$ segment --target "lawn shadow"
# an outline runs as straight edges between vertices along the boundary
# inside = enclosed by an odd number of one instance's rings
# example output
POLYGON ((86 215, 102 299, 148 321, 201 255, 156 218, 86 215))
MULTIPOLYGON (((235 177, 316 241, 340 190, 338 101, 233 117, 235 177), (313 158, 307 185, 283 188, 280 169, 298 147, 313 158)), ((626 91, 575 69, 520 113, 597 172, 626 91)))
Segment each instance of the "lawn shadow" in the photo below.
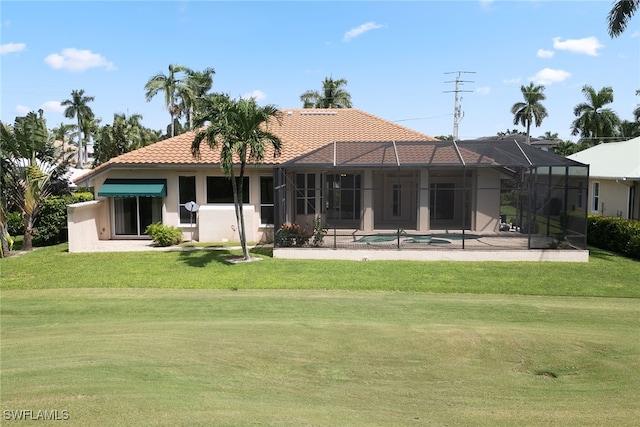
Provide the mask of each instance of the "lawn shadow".
MULTIPOLYGON (((211 263, 220 263, 232 265, 228 260, 231 258, 236 258, 241 254, 241 250, 237 249, 228 249, 212 246, 214 247, 186 247, 181 250, 179 258, 185 264, 192 267, 204 267, 211 263)), ((273 257, 273 248, 266 246, 256 246, 249 250, 251 257, 273 257)))
POLYGON ((614 261, 620 258, 624 258, 628 259, 632 261, 640 262, 640 261, 622 254, 617 253, 609 251, 594 247, 589 247, 589 257, 592 258, 601 260, 606 261, 614 261))
POLYGON ((214 263, 228 264, 226 260, 228 258, 236 255, 232 251, 224 249, 190 249, 186 250, 184 249, 180 251, 179 260, 188 266, 193 267, 205 267, 209 264, 214 263))

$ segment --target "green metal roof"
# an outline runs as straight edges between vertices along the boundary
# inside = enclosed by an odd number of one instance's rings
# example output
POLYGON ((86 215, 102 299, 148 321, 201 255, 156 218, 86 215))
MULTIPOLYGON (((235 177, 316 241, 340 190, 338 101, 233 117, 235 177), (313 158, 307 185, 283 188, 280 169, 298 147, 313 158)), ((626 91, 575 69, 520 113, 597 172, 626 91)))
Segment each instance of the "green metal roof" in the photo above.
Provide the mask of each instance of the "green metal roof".
POLYGON ((118 179, 108 178, 104 183, 98 192, 98 196, 105 197, 164 197, 167 193, 166 189, 167 183, 167 179, 118 179))

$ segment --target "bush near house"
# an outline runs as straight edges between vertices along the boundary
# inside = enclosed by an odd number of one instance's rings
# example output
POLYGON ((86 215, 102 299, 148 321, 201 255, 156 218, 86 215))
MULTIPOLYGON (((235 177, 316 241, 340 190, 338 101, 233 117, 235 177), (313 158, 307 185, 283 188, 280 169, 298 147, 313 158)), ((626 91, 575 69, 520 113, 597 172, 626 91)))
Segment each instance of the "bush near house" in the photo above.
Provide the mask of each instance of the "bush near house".
POLYGON ((640 221, 616 218, 593 214, 588 215, 588 244, 595 246, 599 248, 619 253, 636 259, 640 259, 640 221))
POLYGON ((160 222, 149 225, 145 230, 145 234, 149 235, 157 246, 165 247, 166 246, 178 245, 182 240, 183 235, 181 230, 173 226, 164 225, 160 222))
POLYGON ((307 244, 311 236, 306 230, 296 223, 291 224, 283 224, 275 235, 276 245, 283 247, 287 247, 296 246, 300 247, 307 244))
POLYGON ((67 205, 93 200, 93 194, 89 192, 77 192, 70 195, 48 197, 44 202, 43 206, 39 212, 34 225, 35 231, 33 237, 33 242, 35 246, 44 246, 62 243, 68 241, 67 210, 67 205))

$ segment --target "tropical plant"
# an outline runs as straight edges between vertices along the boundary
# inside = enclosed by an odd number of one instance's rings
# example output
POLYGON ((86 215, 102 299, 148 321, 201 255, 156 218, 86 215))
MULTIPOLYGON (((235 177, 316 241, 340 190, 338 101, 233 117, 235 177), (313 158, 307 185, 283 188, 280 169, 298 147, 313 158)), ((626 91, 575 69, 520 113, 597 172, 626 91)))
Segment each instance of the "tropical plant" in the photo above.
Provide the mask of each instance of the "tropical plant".
POLYGON ((607 17, 608 21, 608 32, 611 38, 617 37, 623 33, 632 17, 640 6, 640 0, 620 0, 615 2, 607 17))
POLYGON ((303 103, 303 108, 352 108, 351 95, 343 87, 348 84, 347 80, 343 78, 334 80, 330 77, 326 77, 323 82, 321 91, 308 90, 301 95, 300 99, 303 103))
POLYGON ((140 121, 143 117, 139 114, 133 114, 128 117, 124 114, 114 114, 113 123, 110 125, 106 125, 100 129, 96 143, 94 157, 94 166, 104 163, 112 158, 137 149, 158 141, 160 135, 156 131, 143 127, 140 121))
POLYGON ((168 75, 159 72, 151 77, 145 85, 145 95, 147 102, 151 101, 159 92, 164 92, 164 103, 171 116, 171 130, 170 137, 175 136, 174 118, 179 114, 180 110, 178 102, 179 93, 183 93, 188 90, 185 79, 185 77, 191 69, 174 63, 168 66, 169 71, 168 75))
POLYGON ((54 158, 54 149, 49 136, 42 110, 37 113, 31 112, 24 117, 17 117, 13 126, 2 124, 0 129, 1 151, 3 156, 2 191, 3 212, 0 212, 2 229, 0 233, 6 236, 6 216, 10 205, 19 211, 24 221, 24 237, 22 249, 27 251, 32 250, 32 244, 33 224, 44 201, 52 192, 53 178, 61 175, 66 170, 66 165, 57 165, 53 162, 54 158))
POLYGON ((581 89, 588 101, 579 104, 574 107, 574 114, 577 118, 572 122, 572 135, 580 135, 582 139, 590 143, 591 145, 600 143, 609 139, 615 137, 617 128, 620 123, 620 119, 614 111, 609 108, 604 108, 604 106, 613 102, 613 89, 610 87, 603 87, 600 91, 596 92, 594 88, 589 85, 586 85, 581 89))
POLYGON ((193 130, 193 120, 194 112, 197 108, 198 103, 211 89, 213 85, 213 76, 215 72, 214 68, 209 67, 201 72, 200 71, 188 70, 186 80, 186 85, 179 88, 180 106, 180 112, 186 115, 187 129, 193 130))
POLYGON ((202 126, 208 123, 205 128, 197 132, 192 143, 192 154, 197 158, 200 153, 200 146, 204 141, 212 149, 220 149, 220 165, 225 175, 231 179, 239 237, 244 259, 249 261, 250 257, 247 247, 243 210, 243 180, 246 166, 248 161, 259 161, 263 159, 268 145, 272 147, 274 157, 280 154, 282 143, 278 137, 269 131, 269 125, 274 119, 281 122, 281 113, 273 104, 259 107, 254 98, 235 100, 231 100, 227 95, 212 95, 204 98, 203 109, 196 117, 195 122, 196 126, 202 126), (239 162, 239 171, 235 170, 239 162))
POLYGON ((562 140, 557 142, 553 148, 553 152, 559 155, 566 157, 570 155, 575 153, 578 148, 576 144, 569 140, 562 140))
MULTIPOLYGON (((640 121, 640 105, 637 105, 633 112, 634 120, 636 121, 640 121)), ((636 96, 639 96, 640 94, 640 90, 636 90, 636 96)))
POLYGON ((77 141, 78 153, 77 167, 82 169, 86 155, 86 142, 88 138, 88 127, 90 124, 90 120, 94 119, 94 114, 92 110, 88 105, 89 102, 93 102, 95 98, 92 96, 84 96, 84 90, 72 90, 71 99, 69 99, 62 101, 61 105, 66 108, 64 112, 65 117, 77 120, 77 141), (84 137, 80 135, 84 133, 84 137))
POLYGON ((543 93, 545 87, 542 85, 536 85, 531 81, 528 86, 521 86, 520 90, 524 98, 524 102, 516 102, 511 108, 511 112, 514 116, 513 125, 521 124, 526 127, 526 143, 530 145, 530 127, 533 122, 537 128, 540 126, 544 118, 548 116, 547 109, 540 103, 547 98, 543 93))
POLYGON ((51 131, 51 137, 54 139, 54 145, 56 141, 60 141, 61 147, 60 145, 59 153, 56 157, 62 161, 68 161, 67 156, 70 151, 66 145, 70 138, 76 135, 75 134, 76 125, 70 124, 60 123, 58 127, 53 128, 51 131))
POLYGON ((636 121, 622 120, 619 125, 618 128, 617 136, 616 140, 622 141, 631 139, 640 136, 640 122, 636 121))

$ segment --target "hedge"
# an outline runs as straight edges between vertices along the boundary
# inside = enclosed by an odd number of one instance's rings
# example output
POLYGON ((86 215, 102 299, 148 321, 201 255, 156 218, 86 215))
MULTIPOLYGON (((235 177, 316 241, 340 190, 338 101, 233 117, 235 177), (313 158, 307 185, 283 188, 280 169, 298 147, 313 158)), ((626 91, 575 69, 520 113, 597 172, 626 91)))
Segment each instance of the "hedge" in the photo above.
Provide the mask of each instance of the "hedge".
POLYGON ((608 217, 594 214, 590 214, 587 219, 588 223, 588 244, 592 245, 599 248, 622 254, 635 259, 640 259, 640 221, 608 217))
POLYGON ((67 212, 67 206, 71 204, 76 203, 93 200, 93 194, 88 192, 78 192, 71 195, 59 196, 51 196, 46 199, 35 221, 34 227, 33 242, 35 246, 41 246, 52 245, 68 241, 67 212))

